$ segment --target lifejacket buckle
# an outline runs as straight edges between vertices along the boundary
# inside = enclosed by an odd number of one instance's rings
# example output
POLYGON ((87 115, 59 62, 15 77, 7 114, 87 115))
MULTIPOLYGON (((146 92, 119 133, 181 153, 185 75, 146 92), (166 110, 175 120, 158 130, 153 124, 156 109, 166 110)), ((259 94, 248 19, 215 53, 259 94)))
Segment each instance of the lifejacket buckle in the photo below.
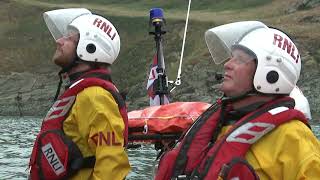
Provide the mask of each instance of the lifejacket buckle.
POLYGON ((190 176, 183 174, 184 175, 180 175, 173 180, 199 180, 200 179, 199 176, 196 175, 191 177, 192 176, 190 176))
POLYGON ((147 120, 145 120, 145 126, 144 124, 143 134, 147 134, 148 132, 148 127, 147 120))
POLYGON ((175 180, 186 180, 187 179, 187 175, 183 175, 185 174, 181 175, 178 176, 178 178, 177 176, 175 180))
POLYGON ((224 165, 222 166, 220 171, 218 175, 218 180, 222 180, 226 178, 226 173, 230 170, 230 166, 226 164, 222 164, 224 165))

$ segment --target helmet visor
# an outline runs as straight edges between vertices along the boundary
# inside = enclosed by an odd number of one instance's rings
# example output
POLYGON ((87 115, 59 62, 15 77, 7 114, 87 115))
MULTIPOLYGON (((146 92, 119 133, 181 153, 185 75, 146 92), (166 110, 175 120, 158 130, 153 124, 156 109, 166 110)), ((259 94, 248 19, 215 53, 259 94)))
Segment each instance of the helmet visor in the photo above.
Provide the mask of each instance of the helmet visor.
POLYGON ((76 18, 83 15, 88 15, 92 13, 88 10, 83 8, 72 8, 68 9, 61 9, 50 11, 45 12, 43 15, 44 20, 46 24, 54 39, 57 40, 63 37, 68 35, 70 32, 68 32, 68 25, 76 18))
POLYGON ((241 22, 237 22, 223 25, 207 30, 205 34, 205 40, 210 53, 215 64, 220 64, 224 62, 229 58, 231 57, 231 49, 233 45, 234 45, 242 39, 245 35, 254 30, 260 28, 266 28, 268 27, 264 24, 258 21, 243 21, 241 22))

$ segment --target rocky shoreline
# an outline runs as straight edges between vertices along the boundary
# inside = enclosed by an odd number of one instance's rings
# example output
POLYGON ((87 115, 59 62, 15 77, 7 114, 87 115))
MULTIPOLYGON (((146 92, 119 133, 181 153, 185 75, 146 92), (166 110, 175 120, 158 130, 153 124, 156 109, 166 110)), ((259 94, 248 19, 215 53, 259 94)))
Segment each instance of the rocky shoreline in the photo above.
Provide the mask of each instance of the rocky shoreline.
MULTIPOLYGON (((51 57, 53 47, 46 41, 41 40, 47 38, 50 34, 40 31, 35 34, 31 34, 36 29, 30 29, 23 34, 14 31, 15 27, 20 32, 21 28, 19 25, 25 24, 31 21, 22 21, 25 16, 36 17, 40 17, 37 11, 41 12, 45 11, 38 7, 26 8, 26 12, 20 11, 16 7, 25 8, 21 4, 8 1, 4 1, 0 3, 4 8, 2 25, 9 28, 0 32, 0 34, 3 38, 3 45, 0 52, 2 56, 0 79, 0 116, 34 116, 43 117, 52 104, 59 79, 57 75, 57 68, 42 59, 47 59, 49 53, 51 57), (26 42, 37 45, 33 48, 25 46, 26 42), (44 52, 39 53, 42 47, 44 52)), ((298 29, 296 32, 297 39, 297 44, 302 55, 303 67, 298 85, 308 99, 310 104, 313 119, 320 121, 320 51, 318 26, 320 21, 319 8, 320 0, 300 0, 285 4, 279 17, 268 19, 266 16, 266 21, 273 22, 281 27, 288 28, 288 32, 298 29), (282 24, 286 19, 281 20, 281 17, 292 17, 291 21, 297 24, 282 24), (300 29, 296 27, 307 27, 310 29, 300 29), (306 34, 299 32, 311 32, 306 34)), ((218 90, 217 82, 214 77, 216 71, 208 61, 209 55, 207 51, 202 50, 198 50, 186 57, 190 61, 183 67, 182 78, 182 85, 176 88, 172 94, 172 101, 199 101, 211 103, 221 95, 218 90)), ((123 72, 118 71, 118 74, 114 74, 113 78, 117 83, 117 79, 129 79, 128 81, 118 81, 129 84, 127 100, 129 111, 143 108, 148 106, 148 99, 146 89, 146 79, 142 79, 137 82, 130 81, 130 76, 137 76, 145 73, 145 67, 133 69, 128 66, 120 66, 121 70, 129 70, 133 72, 123 78, 123 72)), ((140 54, 136 54, 136 46, 147 44, 148 40, 142 39, 135 41, 133 46, 128 46, 125 52, 131 54, 128 59, 145 64, 145 59, 140 54)), ((31 27, 36 27, 37 30, 43 28, 43 24, 42 19, 34 19, 33 24, 29 24, 24 28, 31 27)), ((178 59, 179 54, 178 50, 173 50, 176 45, 171 45, 171 52, 167 51, 165 52, 178 59)), ((194 28, 194 35, 189 37, 192 43, 199 40, 198 30, 194 28)), ((173 39, 170 43, 177 43, 177 39, 173 39)), ((119 63, 129 64, 128 62, 122 61, 119 63)), ((192 50, 199 48, 195 46, 192 50)), ((225 17, 223 13, 221 17, 225 17)), ((176 27, 175 30, 180 29, 176 27)), ((119 19, 125 21, 125 19, 119 19)))
MULTIPOLYGON (((51 105, 52 105, 58 82, 58 78, 56 73, 38 74, 34 74, 29 72, 17 73, 12 73, 8 75, 0 75, 0 84, 3 84, 0 88, 0 116, 31 116, 44 117, 51 105)), ((171 97, 173 102, 178 101, 199 101, 211 103, 218 97, 221 95, 218 89, 218 83, 213 74, 216 73, 207 68, 206 69, 207 64, 197 64, 195 65, 188 65, 185 69, 183 73, 188 75, 188 80, 183 79, 183 84, 174 90, 171 97)), ((302 72, 300 79, 298 83, 300 88, 308 99, 310 104, 312 115, 314 120, 320 120, 320 86, 319 65, 311 60, 308 60, 304 65, 304 69, 309 69, 302 72)), ((129 89, 127 100, 129 111, 143 108, 148 106, 148 100, 145 87, 145 82, 140 82, 129 89)))

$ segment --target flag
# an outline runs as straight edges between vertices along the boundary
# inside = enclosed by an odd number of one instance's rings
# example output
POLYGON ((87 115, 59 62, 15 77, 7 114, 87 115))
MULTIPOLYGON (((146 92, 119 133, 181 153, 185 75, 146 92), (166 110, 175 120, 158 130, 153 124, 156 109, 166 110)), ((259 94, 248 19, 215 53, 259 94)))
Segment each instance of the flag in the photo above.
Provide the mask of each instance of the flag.
MULTIPOLYGON (((153 62, 151 67, 147 84, 147 88, 148 94, 150 101, 150 106, 153 106, 160 105, 160 99, 159 95, 156 95, 154 89, 154 85, 155 81, 158 77, 157 69, 158 65, 157 55, 155 55, 153 59, 153 62)), ((167 96, 165 94, 164 96, 164 104, 169 104, 169 101, 167 96)))

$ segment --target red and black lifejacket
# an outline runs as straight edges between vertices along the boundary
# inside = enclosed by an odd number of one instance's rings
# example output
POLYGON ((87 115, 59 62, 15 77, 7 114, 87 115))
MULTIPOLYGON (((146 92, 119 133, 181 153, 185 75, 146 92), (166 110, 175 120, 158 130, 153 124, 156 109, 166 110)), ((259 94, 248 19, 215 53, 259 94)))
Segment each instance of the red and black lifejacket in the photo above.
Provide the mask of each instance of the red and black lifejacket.
POLYGON ((219 179, 230 179, 234 178, 242 180, 246 180, 259 179, 253 169, 245 159, 245 155, 252 145, 264 136, 280 125, 295 119, 299 120, 307 124, 307 121, 303 113, 294 109, 294 100, 289 97, 285 97, 280 99, 274 100, 266 104, 254 111, 246 115, 239 120, 230 128, 226 134, 214 141, 211 139, 218 124, 221 112, 221 106, 216 104, 212 106, 197 119, 187 132, 181 141, 171 150, 165 153, 161 158, 155 180, 184 179, 206 179, 210 180, 219 179))
POLYGON ((75 143, 68 137, 66 135, 63 130, 63 122, 67 117, 76 99, 77 94, 88 87, 95 86, 99 86, 110 92, 118 104, 119 110, 125 125, 125 130, 123 134, 124 138, 124 145, 127 146, 128 132, 128 122, 127 111, 125 103, 114 84, 111 82, 111 78, 106 70, 94 70, 85 73, 75 81, 71 85, 58 99, 52 106, 43 121, 38 135, 34 144, 29 164, 30 170, 30 176, 31 180, 46 179, 54 180, 59 179, 65 179, 72 176, 74 174, 79 170, 83 168, 93 168, 95 164, 95 156, 83 157, 82 153, 75 143))

